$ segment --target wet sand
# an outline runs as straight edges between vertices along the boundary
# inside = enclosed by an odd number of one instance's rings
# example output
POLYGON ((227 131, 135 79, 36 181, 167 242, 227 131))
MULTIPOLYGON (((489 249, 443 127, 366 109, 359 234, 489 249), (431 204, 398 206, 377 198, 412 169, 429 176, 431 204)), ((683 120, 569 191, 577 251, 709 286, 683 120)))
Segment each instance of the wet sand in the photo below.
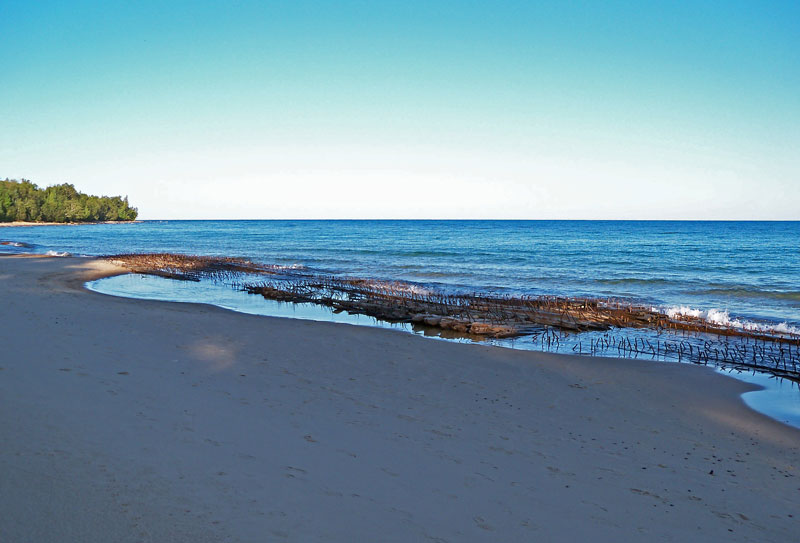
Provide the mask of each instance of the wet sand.
POLYGON ((792 541, 800 531, 800 432, 748 409, 738 396, 751 387, 702 367, 617 359, 574 357, 435 341, 389 330, 238 314, 211 306, 123 299, 84 290, 83 281, 124 271, 92 259, 0 256, 0 541, 578 541, 792 541))

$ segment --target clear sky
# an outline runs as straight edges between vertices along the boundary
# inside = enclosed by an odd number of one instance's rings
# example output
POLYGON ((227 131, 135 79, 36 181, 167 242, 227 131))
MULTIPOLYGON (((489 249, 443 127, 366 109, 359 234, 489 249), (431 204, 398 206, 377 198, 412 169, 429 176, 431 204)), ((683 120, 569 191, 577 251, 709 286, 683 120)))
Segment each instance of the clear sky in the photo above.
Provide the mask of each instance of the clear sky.
POLYGON ((472 2, 398 1, 329 2, 29 1, 1 0, 0 11, 0 177, 28 178, 42 186, 66 181, 91 194, 127 194, 143 218, 437 218, 800 219, 800 2, 611 2, 472 2))

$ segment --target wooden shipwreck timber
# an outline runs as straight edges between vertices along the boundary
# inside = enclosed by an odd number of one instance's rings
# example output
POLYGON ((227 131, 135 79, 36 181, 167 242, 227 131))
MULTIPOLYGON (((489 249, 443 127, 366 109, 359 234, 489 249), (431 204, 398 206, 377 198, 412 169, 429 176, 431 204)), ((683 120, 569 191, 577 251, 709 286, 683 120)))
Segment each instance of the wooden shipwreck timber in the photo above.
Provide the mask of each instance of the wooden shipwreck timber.
MULTIPOLYGON (((115 255, 109 259, 134 271, 185 280, 199 280, 204 277, 224 282, 235 288, 273 300, 284 302, 318 304, 339 312, 365 315, 389 322, 415 323, 469 337, 501 338, 532 337, 548 347, 560 344, 557 334, 551 337, 553 330, 563 333, 593 332, 597 337, 587 342, 585 352, 592 354, 616 350, 621 354, 668 355, 703 363, 711 362, 728 363, 773 370, 779 366, 782 374, 795 377, 800 374, 800 335, 774 333, 767 328, 749 329, 712 323, 700 318, 684 315, 669 316, 655 308, 607 299, 554 297, 550 296, 501 296, 481 294, 455 295, 427 289, 408 283, 323 275, 255 263, 243 259, 162 254, 115 255), (624 329, 643 329, 680 335, 710 335, 723 338, 723 343, 689 341, 667 342, 618 338, 612 332, 624 329)), ((583 353, 584 349, 581 341, 573 351, 583 353)))
POLYGON ((129 269, 134 273, 139 273, 153 275, 180 280, 199 281, 203 278, 224 279, 236 274, 263 273, 268 266, 253 263, 247 260, 238 258, 188 255, 169 253, 135 253, 106 256, 105 259, 129 269))

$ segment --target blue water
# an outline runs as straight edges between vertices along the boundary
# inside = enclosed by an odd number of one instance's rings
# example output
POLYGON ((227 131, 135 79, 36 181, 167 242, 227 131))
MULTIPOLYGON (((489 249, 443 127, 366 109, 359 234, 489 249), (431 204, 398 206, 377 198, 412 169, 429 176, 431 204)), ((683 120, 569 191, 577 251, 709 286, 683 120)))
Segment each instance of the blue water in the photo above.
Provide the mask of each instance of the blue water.
MULTIPOLYGON (((728 311, 732 318, 781 323, 800 328, 800 222, 538 221, 146 221, 138 224, 24 227, 0 230, 0 239, 32 244, 34 252, 61 251, 82 255, 165 251, 209 255, 240 256, 271 264, 304 266, 312 271, 385 279, 401 279, 452 291, 611 297, 666 307, 684 306, 695 309, 728 311)), ((0 245, 0 251, 29 250, 0 245)))

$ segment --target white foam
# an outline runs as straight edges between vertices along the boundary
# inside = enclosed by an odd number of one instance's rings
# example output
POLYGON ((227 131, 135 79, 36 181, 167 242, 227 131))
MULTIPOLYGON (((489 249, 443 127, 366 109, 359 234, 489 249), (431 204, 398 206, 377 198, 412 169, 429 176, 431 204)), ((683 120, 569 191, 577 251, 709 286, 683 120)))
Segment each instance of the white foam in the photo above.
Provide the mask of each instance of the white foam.
POLYGON ((420 295, 428 295, 432 294, 432 291, 411 283, 398 282, 375 280, 369 280, 368 283, 372 289, 387 292, 401 292, 420 295))
POLYGON ((52 250, 48 250, 45 254, 49 256, 62 257, 67 257, 71 256, 71 253, 67 252, 61 252, 52 250))
POLYGON ((432 294, 432 291, 416 285, 408 284, 404 284, 400 285, 395 285, 395 289, 405 292, 421 295, 428 295, 432 294))
POLYGON ((661 311, 671 318, 687 317, 699 319, 715 325, 736 328, 754 332, 758 332, 773 333, 791 335, 800 335, 800 328, 790 325, 786 322, 775 324, 767 324, 731 318, 728 311, 716 309, 704 310, 691 308, 687 306, 676 306, 661 311))
POLYGON ((791 334, 796 335, 800 334, 800 330, 796 327, 788 325, 786 322, 783 322, 774 326, 774 331, 778 333, 785 334, 791 334))

